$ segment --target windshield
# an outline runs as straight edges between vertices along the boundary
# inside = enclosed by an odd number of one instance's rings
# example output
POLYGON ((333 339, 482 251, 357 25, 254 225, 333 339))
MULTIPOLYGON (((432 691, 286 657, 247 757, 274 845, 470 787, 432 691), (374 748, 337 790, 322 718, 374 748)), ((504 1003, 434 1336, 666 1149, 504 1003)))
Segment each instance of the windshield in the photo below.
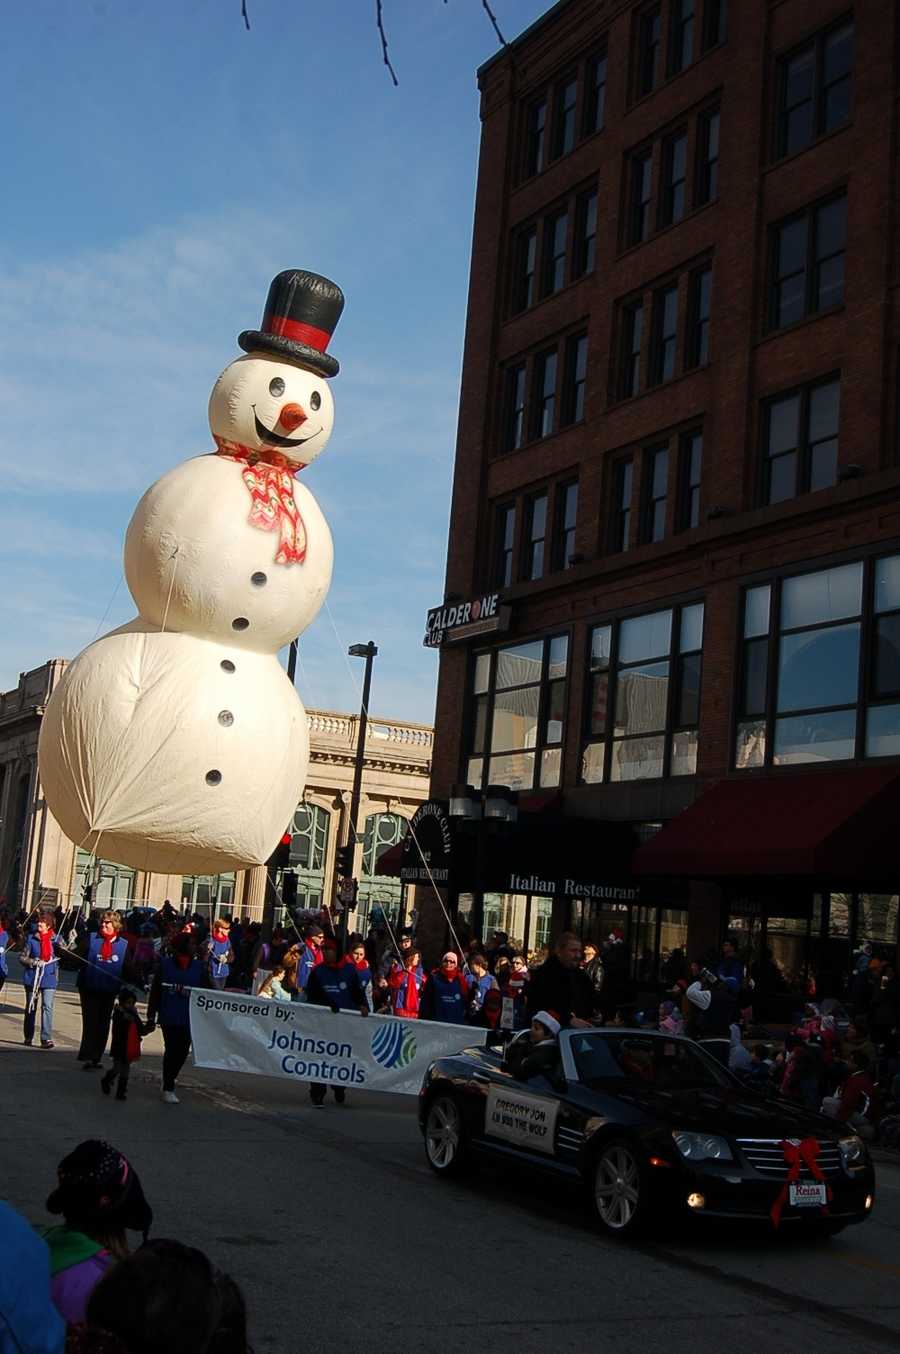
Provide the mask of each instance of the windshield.
POLYGON ((672 1091, 690 1089, 734 1087, 730 1076, 709 1056, 689 1043, 655 1036, 625 1032, 618 1034, 579 1031, 570 1041, 579 1081, 589 1085, 603 1084, 617 1089, 626 1087, 672 1091))

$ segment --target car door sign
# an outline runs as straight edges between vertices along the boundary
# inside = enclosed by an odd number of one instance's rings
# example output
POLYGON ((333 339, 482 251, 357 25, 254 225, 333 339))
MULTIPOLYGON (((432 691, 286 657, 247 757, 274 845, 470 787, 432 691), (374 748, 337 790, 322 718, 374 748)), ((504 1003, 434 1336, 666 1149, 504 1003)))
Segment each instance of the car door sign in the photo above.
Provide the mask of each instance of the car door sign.
POLYGON ((554 1152, 555 1127, 559 1107, 557 1101, 493 1085, 487 1093, 485 1113, 485 1132, 488 1137, 496 1138, 528 1150, 552 1156, 554 1152))

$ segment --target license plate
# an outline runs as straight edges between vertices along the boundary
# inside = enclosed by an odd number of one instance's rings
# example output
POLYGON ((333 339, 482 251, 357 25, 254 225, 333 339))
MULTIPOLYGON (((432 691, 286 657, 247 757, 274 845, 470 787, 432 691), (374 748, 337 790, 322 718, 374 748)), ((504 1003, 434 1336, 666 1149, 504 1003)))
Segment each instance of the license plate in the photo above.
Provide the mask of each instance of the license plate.
POLYGON ((801 1207, 823 1207, 827 1204, 826 1185, 821 1182, 796 1181, 790 1184, 789 1200, 790 1206, 801 1207))

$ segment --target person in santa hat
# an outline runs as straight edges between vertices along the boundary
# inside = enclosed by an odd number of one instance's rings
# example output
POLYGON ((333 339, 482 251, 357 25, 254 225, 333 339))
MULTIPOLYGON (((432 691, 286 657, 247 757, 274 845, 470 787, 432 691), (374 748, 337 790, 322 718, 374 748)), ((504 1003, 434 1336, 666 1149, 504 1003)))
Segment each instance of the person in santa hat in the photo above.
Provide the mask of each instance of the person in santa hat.
POLYGON ((559 1053, 558 1038, 561 1027, 559 1015, 553 1011, 540 1010, 533 1016, 528 1038, 522 1037, 510 1045, 507 1061, 510 1070, 515 1077, 525 1080, 531 1077, 551 1075, 559 1063, 559 1053))

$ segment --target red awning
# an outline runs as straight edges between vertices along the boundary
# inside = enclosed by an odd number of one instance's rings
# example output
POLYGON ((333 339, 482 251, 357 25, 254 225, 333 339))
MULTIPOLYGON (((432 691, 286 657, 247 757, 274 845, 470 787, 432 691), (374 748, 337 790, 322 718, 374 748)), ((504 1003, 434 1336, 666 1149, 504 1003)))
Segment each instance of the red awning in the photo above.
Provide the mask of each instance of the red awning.
POLYGON ((644 876, 680 876, 694 879, 779 876, 871 882, 900 888, 900 774, 896 766, 832 769, 825 772, 734 778, 717 783, 634 853, 633 873, 644 876))
POLYGON ((377 876, 400 876, 405 842, 401 841, 386 849, 377 857, 375 872, 377 876))

